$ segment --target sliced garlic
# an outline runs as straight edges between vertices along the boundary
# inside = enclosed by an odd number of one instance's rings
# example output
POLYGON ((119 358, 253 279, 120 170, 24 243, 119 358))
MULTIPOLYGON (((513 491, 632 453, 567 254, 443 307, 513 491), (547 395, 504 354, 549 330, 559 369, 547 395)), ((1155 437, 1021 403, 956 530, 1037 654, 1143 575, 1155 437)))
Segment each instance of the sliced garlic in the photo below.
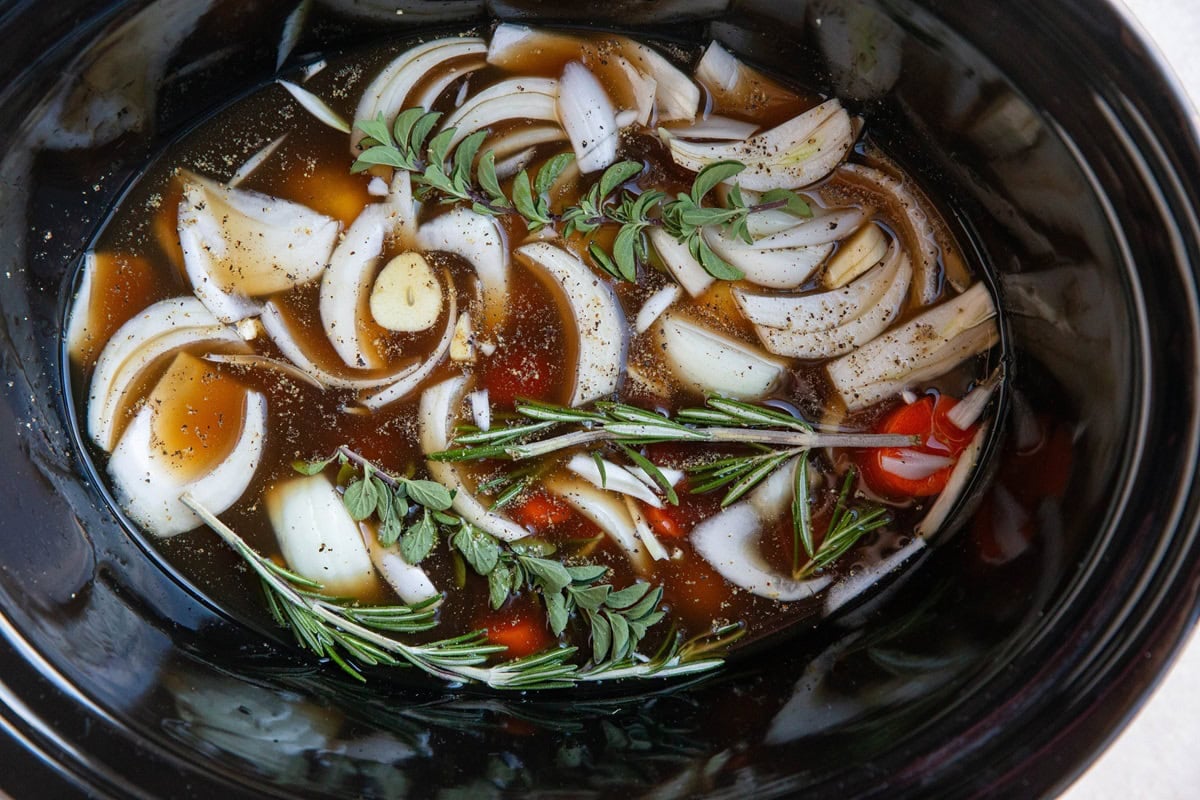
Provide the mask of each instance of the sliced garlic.
POLYGON ((371 293, 369 307, 374 320, 387 330, 399 332, 421 332, 433 326, 442 312, 444 300, 442 288, 433 269, 422 255, 415 253, 403 253, 393 258, 378 275, 371 293))

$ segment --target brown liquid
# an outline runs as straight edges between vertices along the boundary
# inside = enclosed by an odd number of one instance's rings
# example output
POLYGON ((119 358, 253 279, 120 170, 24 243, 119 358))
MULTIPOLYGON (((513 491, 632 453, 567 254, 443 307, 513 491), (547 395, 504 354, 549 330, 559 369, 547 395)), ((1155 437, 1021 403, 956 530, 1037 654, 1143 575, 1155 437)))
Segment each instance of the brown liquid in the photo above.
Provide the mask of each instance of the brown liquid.
MULTIPOLYGON (((240 187, 299 202, 349 225, 368 201, 369 175, 350 175, 346 138, 301 112, 280 87, 272 86, 222 112, 172 149, 149 170, 115 214, 96 247, 106 268, 98 270, 89 328, 96 336, 75 368, 76 396, 83 399, 101 345, 121 323, 156 300, 189 294, 175 224, 181 189, 174 170, 185 168, 224 181, 247 156, 286 131, 288 140, 240 187)), ((321 391, 304 382, 259 369, 204 362, 202 383, 188 402, 205 410, 193 418, 164 418, 157 423, 171 449, 214 456, 230 445, 241 386, 266 394, 270 427, 260 468, 246 494, 222 518, 260 552, 278 557, 278 548, 260 497, 273 485, 293 477, 292 460, 322 458, 344 444, 392 473, 424 476, 424 460, 416 441, 415 412, 420 390, 370 415, 347 414, 341 409, 354 398, 349 391, 321 391)), ((568 401, 576 335, 571 317, 550 287, 514 258, 507 323, 495 333, 496 352, 480 356, 471 369, 479 383, 491 388, 497 412, 512 411, 505 401, 515 394, 563 404, 568 401)), ((753 634, 763 634, 815 615, 820 606, 810 602, 776 603, 733 588, 700 559, 686 537, 662 540, 674 557, 657 563, 648 579, 665 587, 665 605, 687 633, 703 633, 716 621, 744 620, 753 634)), ((238 559, 203 530, 156 544, 174 564, 220 602, 223 593, 253 592, 253 581, 235 567, 238 559)), ((485 580, 473 575, 457 588, 444 544, 422 565, 447 596, 437 634, 446 637, 479 625, 488 617, 485 580)), ((538 535, 559 545, 560 554, 609 566, 614 587, 637 580, 624 553, 590 523, 577 516, 538 535)), ((348 118, 383 55, 378 53, 336 61, 305 85, 348 118), (354 86, 345 85, 349 75, 361 76, 354 86)), ((317 283, 274 297, 299 334, 307 353, 332 370, 341 362, 324 334, 317 310, 317 283)), ((689 188, 693 175, 675 165, 657 137, 645 133, 625 138, 620 156, 648 164, 642 183, 673 194, 689 188)), ((837 401, 820 362, 800 362, 774 398, 819 421, 837 401)), ((696 320, 754 344, 753 329, 734 308, 728 284, 718 283, 700 299, 679 301, 696 320)), ((392 334, 368 322, 367 338, 391 364, 428 353, 446 325, 444 317, 421 334, 392 334)), ((668 411, 701 404, 704 398, 683 389, 660 397, 627 380, 619 399, 668 411)), ((755 120, 770 126, 805 110, 818 100, 802 91, 785 104, 769 86, 755 120)), ((616 291, 630 321, 646 297, 671 280, 651 266, 635 284, 618 283, 616 291)), ((774 568, 792 570, 792 524, 787 519, 762 535, 762 552, 774 568)), ((448 269, 462 308, 472 300, 471 269, 461 259, 443 254, 430 257, 438 272, 448 269)), ((686 468, 713 451, 700 445, 650 448, 657 464, 686 468)), ((893 532, 867 537, 867 546, 883 535, 897 548, 928 503, 916 502, 895 510, 893 532)), ((815 459, 830 475, 814 506, 816 530, 822 530, 840 482, 828 458, 815 459)), ((522 74, 556 76, 570 53, 533 53, 521 62, 522 74)), ((646 371, 661 376, 651 336, 633 337, 628 358, 646 371)), ((971 362, 937 381, 937 388, 960 396, 984 365, 971 362)), ((717 512, 719 495, 680 495, 685 516, 702 517, 717 512)), ((962 263, 946 224, 930 208, 947 263, 962 263)), ((487 462, 463 467, 474 482, 491 478, 510 465, 487 462)), ((487 66, 470 76, 473 91, 511 74, 487 66)), ((553 198, 556 209, 576 201, 584 184, 567 181, 553 198)), ((843 424, 867 430, 885 409, 875 408, 850 416, 843 424)), ((448 361, 432 373, 421 390, 458 372, 448 361)), ((597 35, 586 48, 591 59, 603 59, 609 45, 597 35)), ((142 396, 151 390, 172 362, 168 357, 147 378, 142 396)), ((362 598, 368 601, 394 601, 381 581, 362 598)), ((826 185, 824 192, 843 199, 853 197, 854 186, 826 185)), ((561 142, 540 146, 533 164, 566 148, 561 142)), ((513 246, 525 237, 521 222, 505 219, 513 246)), ((281 355, 260 335, 253 347, 266 356, 281 355)), ((836 575, 854 567, 853 551, 833 568, 836 575)), ((453 109, 453 85, 438 102, 440 111, 453 109)), ((877 216, 885 224, 900 211, 881 208, 877 216)), ((609 246, 613 231, 602 229, 596 240, 609 246)), ((715 110, 750 119, 744 108, 715 110)), ((550 473, 561 468, 565 454, 546 466, 550 473)), ((426 205, 422 220, 440 212, 437 206, 426 205)), ((578 238, 568 244, 583 255, 585 242, 578 238)))

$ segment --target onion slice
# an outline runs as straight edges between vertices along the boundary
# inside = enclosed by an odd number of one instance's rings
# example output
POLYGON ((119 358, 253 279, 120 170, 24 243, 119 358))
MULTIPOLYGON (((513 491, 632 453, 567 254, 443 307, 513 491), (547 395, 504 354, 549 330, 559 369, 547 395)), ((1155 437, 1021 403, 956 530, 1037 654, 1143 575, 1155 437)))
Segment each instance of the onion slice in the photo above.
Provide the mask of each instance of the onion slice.
POLYGON ((416 240, 418 247, 426 251, 438 251, 456 254, 471 264, 483 290, 484 322, 487 329, 497 329, 507 317, 509 279, 511 271, 509 252, 505 232, 495 219, 459 205, 418 228, 416 240))
POLYGON ((678 299, 681 293, 680 286, 672 284, 661 288, 648 298, 639 311, 635 321, 635 331, 640 334, 648 330, 661 315, 678 299))
POLYGON ((622 310, 613 290, 607 282, 599 278, 579 259, 560 247, 544 242, 534 242, 518 248, 515 253, 525 262, 553 280, 565 297, 573 318, 578 338, 577 361, 574 372, 570 406, 580 406, 612 394, 618 389, 627 343, 626 327, 622 310))
MULTIPOLYGON (((381 116, 390 126, 402 108, 409 94, 426 76, 450 60, 475 55, 483 55, 487 49, 482 39, 475 37, 438 39, 407 50, 387 65, 372 81, 363 93, 355 114, 355 120, 374 120, 381 116)), ((351 136, 351 153, 357 153, 359 141, 363 138, 362 132, 356 129, 351 136)))
POLYGON ((857 350, 830 363, 826 370, 849 410, 859 410, 897 393, 910 385, 938 377, 965 360, 987 350, 999 341, 999 333, 994 321, 995 307, 986 287, 978 283, 961 295, 930 309, 903 325, 890 331, 857 350))
POLYGON ((606 459, 601 459, 599 464, 592 457, 580 453, 571 457, 566 465, 567 470, 586 480, 598 489, 620 493, 641 500, 655 508, 664 508, 661 499, 645 484, 624 467, 606 459))
POLYGON ((599 80, 581 63, 573 61, 565 65, 558 84, 557 109, 559 121, 570 139, 579 169, 586 174, 606 168, 616 160, 619 129, 615 120, 616 110, 599 80))
POLYGON ((699 523, 690 533, 690 540, 698 555, 711 565, 726 581, 750 593, 780 602, 789 602, 810 598, 829 585, 831 581, 828 577, 800 580, 775 572, 764 559, 756 545, 766 525, 784 513, 790 500, 792 482, 798 461, 794 460, 787 465, 778 469, 744 501, 735 504, 699 523))
POLYGON ((556 110, 556 99, 559 81, 546 78, 513 78, 495 84, 470 98, 442 122, 440 130, 457 129, 450 143, 451 148, 475 131, 490 127, 502 121, 512 119, 555 122, 559 119, 556 110))
POLYGON ((743 273, 746 280, 759 286, 778 289, 795 289, 807 282, 833 252, 834 244, 814 245, 771 250, 759 250, 712 226, 703 232, 705 240, 716 253, 743 273))
POLYGON ((698 122, 683 126, 663 126, 674 136, 696 141, 742 141, 753 135, 760 128, 757 124, 718 115, 712 115, 698 122))
POLYGON ((230 188, 192 173, 183 174, 183 197, 179 205, 178 229, 186 271, 196 296, 223 322, 235 322, 259 312, 260 305, 252 299, 293 288, 318 278, 328 262, 339 231, 339 223, 300 204, 245 190, 230 188))
POLYGON ((351 126, 342 116, 335 111, 322 99, 310 91, 293 83, 281 79, 276 81, 281 86, 307 111, 316 119, 331 128, 345 134, 351 133, 351 126))
POLYGON ((656 536, 637 503, 633 498, 625 497, 626 508, 633 523, 638 537, 651 557, 656 561, 669 559, 670 555, 662 543, 656 536))
POLYGON ((662 346, 664 360, 679 382, 701 392, 741 399, 758 399, 766 396, 778 385, 785 372, 785 363, 764 353, 754 346, 713 331, 674 313, 668 312, 660 319, 657 328, 662 346))
POLYGON ((194 297, 185 297, 161 301, 152 305, 120 327, 109 339, 97 360, 90 386, 87 412, 88 432, 94 442, 107 452, 112 449, 116 433, 117 416, 136 380, 149 367, 163 357, 183 347, 219 345, 246 351, 245 343, 232 328, 223 325, 194 297))
POLYGON ((954 507, 958 503, 972 476, 987 437, 988 425, 982 425, 966 448, 959 454, 957 463, 951 472, 946 485, 931 506, 925 516, 916 526, 915 532, 918 537, 928 538, 938 533, 954 507))
POLYGON ((720 44, 714 40, 708 46, 694 70, 695 80, 707 90, 712 99, 714 107, 721 110, 760 115, 795 106, 798 99, 794 93, 741 62, 720 44))
POLYGON ((637 534, 637 529, 623 500, 612 494, 600 490, 585 481, 555 477, 543 482, 543 488, 560 497, 581 514, 592 522, 619 547, 624 551, 635 571, 644 575, 651 569, 650 556, 637 534))
POLYGON ((133 521, 155 537, 165 538, 191 530, 203 524, 200 518, 179 499, 186 492, 215 514, 222 513, 235 503, 247 489, 260 464, 267 433, 267 402, 263 395, 249 390, 246 395, 239 436, 230 455, 206 474, 192 481, 180 480, 159 453, 152 431, 154 409, 149 405, 143 406, 123 434, 107 464, 117 501, 133 521))
MULTIPOLYGON (((418 414, 420 429, 420 442, 423 452, 427 454, 447 449, 450 445, 451 432, 460 412, 463 400, 469 385, 467 376, 456 376, 426 389, 420 400, 418 414)), ((529 532, 511 520, 484 507, 474 494, 474 488, 467 485, 457 465, 451 462, 426 461, 431 476, 454 494, 453 507, 464 520, 482 530, 505 541, 514 541, 528 536, 529 532)))
POLYGON ((647 229, 648 238, 661 260, 678 284, 684 288, 692 297, 699 297, 716 281, 691 254, 687 246, 659 227, 653 226, 647 229))
POLYGON ((398 545, 384 546, 379 542, 376 532, 366 525, 359 525, 361 538, 368 552, 370 560, 377 571, 392 588, 404 603, 409 604, 419 603, 440 594, 424 569, 417 565, 409 564, 404 558, 398 545))
POLYGON ((274 486, 265 494, 265 506, 282 555, 289 568, 301 576, 320 583, 324 592, 335 595, 355 595, 369 589, 375 578, 375 572, 357 523, 351 517, 335 487, 323 473, 292 479, 274 486))
POLYGON ((676 164, 696 172, 713 163, 725 160, 738 160, 748 167, 730 180, 747 189, 759 191, 780 188, 797 188, 813 184, 833 171, 849 152, 854 140, 854 133, 849 116, 835 98, 827 101, 780 125, 744 141, 730 144, 700 144, 677 137, 665 128, 660 128, 676 164))

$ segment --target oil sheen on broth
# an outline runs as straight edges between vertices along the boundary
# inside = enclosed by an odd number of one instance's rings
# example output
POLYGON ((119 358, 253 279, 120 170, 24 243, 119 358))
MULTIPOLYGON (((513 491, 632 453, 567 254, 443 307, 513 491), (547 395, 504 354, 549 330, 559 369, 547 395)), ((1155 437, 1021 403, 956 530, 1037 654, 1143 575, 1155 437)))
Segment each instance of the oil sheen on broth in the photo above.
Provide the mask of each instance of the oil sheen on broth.
POLYGON ((926 545, 969 480, 988 428, 989 399, 999 380, 987 364, 998 337, 992 301, 934 206, 841 104, 761 74, 715 44, 694 53, 608 34, 542 31, 504 24, 483 37, 464 36, 345 57, 233 104, 160 156, 128 194, 87 256, 67 332, 81 428, 124 511, 170 561, 220 603, 262 602, 238 555, 205 529, 184 493, 219 517, 259 554, 362 604, 414 603, 438 595, 436 638, 484 628, 512 657, 571 642, 592 654, 593 611, 567 591, 569 620, 555 622, 545 597, 556 592, 525 558, 604 567, 610 593, 640 582, 662 588, 660 610, 632 640, 647 654, 668 636, 691 637, 735 622, 756 636, 827 616, 926 545), (417 106, 441 113, 406 154, 420 115, 417 106), (382 122, 387 133, 339 130, 338 120, 382 122), (425 480, 457 492, 443 511, 425 480), (366 462, 387 478, 355 489, 366 462), (524 434, 489 440, 510 428, 541 423, 524 434), (455 152, 477 148, 457 172, 455 152))

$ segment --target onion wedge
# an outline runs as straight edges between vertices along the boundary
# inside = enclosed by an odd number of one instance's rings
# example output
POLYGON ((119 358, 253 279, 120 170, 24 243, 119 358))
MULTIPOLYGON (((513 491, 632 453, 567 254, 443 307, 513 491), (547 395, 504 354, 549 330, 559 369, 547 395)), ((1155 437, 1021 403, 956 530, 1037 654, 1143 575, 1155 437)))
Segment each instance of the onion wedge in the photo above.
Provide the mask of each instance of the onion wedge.
POLYGON ((827 577, 798 580, 776 572, 768 565, 756 546, 764 527, 786 511, 797 461, 778 469, 744 501, 732 505, 715 515, 699 523, 690 533, 690 540, 698 555, 711 565, 726 581, 750 593, 780 602, 789 602, 811 598, 830 584, 831 579, 827 577))
POLYGON ((635 331, 640 334, 649 329, 654 323, 679 297, 682 290, 678 285, 668 285, 657 291, 648 298, 639 311, 635 321, 635 331))
POLYGON ((681 126, 665 126, 666 130, 674 136, 693 141, 722 141, 726 142, 743 141, 753 135, 761 127, 756 124, 727 117, 713 115, 689 125, 681 126))
POLYGON ((509 254, 505 233, 493 218, 459 206, 421 226, 417 232, 416 243, 421 250, 448 252, 458 255, 470 263, 480 283, 483 293, 483 319, 486 329, 496 329, 503 323, 507 315, 509 278, 511 270, 509 254))
POLYGON ((959 456, 945 486, 924 517, 915 528, 915 532, 918 537, 927 538, 934 536, 941 528, 960 499, 972 476, 987 437, 988 425, 981 426, 971 441, 959 456))
POLYGON ((240 189, 233 189, 191 173, 183 174, 183 197, 179 205, 178 229, 186 271, 196 295, 221 322, 235 322, 259 312, 261 307, 252 298, 290 289, 318 278, 328 262, 338 235, 339 223, 299 204, 240 189))
POLYGON ((599 80, 581 63, 573 61, 566 64, 558 84, 557 101, 558 119, 570 139, 580 171, 586 174, 606 168, 616 160, 619 129, 615 120, 616 110, 599 80))
POLYGON ((200 527, 202 520, 179 499, 187 492, 215 514, 223 512, 235 503, 247 489, 257 470, 265 444, 267 423, 267 404, 264 395, 247 391, 239 436, 230 455, 202 477, 189 481, 180 480, 155 443, 152 429, 154 410, 150 405, 143 406, 123 434, 107 464, 117 501, 133 521, 149 533, 162 539, 200 527))
POLYGON ((559 81, 553 79, 539 78, 513 78, 493 85, 469 99, 442 122, 441 130, 456 129, 449 146, 452 147, 475 131, 493 126, 505 120, 515 119, 519 120, 557 122, 556 99, 559 81))
POLYGON ((534 242, 521 247, 515 251, 523 261, 549 277, 560 289, 570 309, 578 338, 578 355, 573 378, 570 405, 580 406, 612 394, 618 389, 627 343, 626 327, 620 305, 610 285, 598 277, 579 259, 560 247, 544 242, 534 242))
POLYGON ((365 340, 362 324, 370 282, 389 238, 408 239, 414 232, 417 209, 412 196, 410 174, 398 169, 385 202, 367 206, 354 221, 332 253, 328 267, 323 274, 319 302, 319 311, 325 332, 332 346, 347 366, 358 369, 381 369, 385 364, 378 351, 365 340))
POLYGON ((163 357, 181 348, 200 345, 229 347, 245 352, 247 346, 234 329, 223 325, 194 297, 186 297, 161 301, 151 306, 121 326, 110 338, 98 358, 89 389, 87 417, 89 435, 96 444, 106 451, 111 451, 115 439, 118 415, 137 379, 149 367, 163 357))
MULTIPOLYGON (((483 55, 487 49, 482 39, 475 37, 438 39, 407 50, 385 67, 372 81, 363 94, 355 113, 355 120, 374 120, 381 116, 390 125, 402 109, 409 94, 427 75, 452 59, 483 55)), ((363 134, 356 128, 351 137, 351 152, 356 154, 363 134)))
MULTIPOLYGON (((756 325, 756 331, 768 351, 778 355, 809 359, 828 358, 847 352, 872 340, 886 330, 902 309, 913 272, 907 257, 894 245, 889 259, 846 289, 798 298, 791 308, 796 312, 788 326, 783 328, 756 325)), ((735 290, 735 296, 741 305, 746 297, 735 290)))
MULTIPOLYGON (((451 435, 469 385, 467 376, 456 376, 427 389, 421 396, 418 413, 420 429, 420 441, 423 452, 427 454, 447 449, 450 445, 451 435)), ((457 465, 451 462, 426 461, 431 476, 454 494, 453 507, 464 520, 482 530, 505 541, 515 541, 529 535, 529 531, 504 516, 486 509, 474 495, 473 487, 468 487, 457 465)))
POLYGON ((655 96, 659 121, 694 120, 698 112, 701 98, 700 88, 691 79, 655 50, 645 44, 625 39, 622 51, 624 56, 635 68, 655 81, 655 96))
POLYGON ((713 331, 676 314, 665 313, 657 326, 666 364, 681 383, 703 393, 711 393, 738 399, 758 399, 766 396, 777 386, 786 371, 784 362, 764 353, 754 346, 713 331))
POLYGON ((301 576, 320 583, 324 592, 335 595, 356 595, 369 588, 375 579, 375 571, 356 522, 350 515, 335 487, 324 474, 292 479, 274 486, 265 494, 265 506, 281 552, 289 568, 301 576))
POLYGON ((708 46, 694 70, 694 76, 697 82, 707 90, 716 109, 754 115, 759 115, 795 106, 798 99, 794 93, 741 62, 720 44, 714 40, 708 46))
POLYGON ((648 227, 647 232, 649 241, 672 276, 692 297, 699 297, 716 281, 691 254, 687 246, 659 227, 648 227))
POLYGON ((810 185, 831 173, 849 152, 854 140, 854 133, 849 116, 836 99, 826 102, 776 127, 742 142, 727 144, 700 144, 679 138, 664 128, 660 128, 675 163, 695 172, 717 161, 736 160, 746 164, 747 168, 729 181, 748 189, 759 191, 780 188, 792 189, 810 185))
POLYGON ((856 164, 845 164, 838 171, 839 176, 856 187, 865 189, 880 200, 899 230, 901 237, 913 260, 914 274, 913 288, 914 296, 921 305, 929 305, 936 300, 940 291, 938 260, 939 251, 935 232, 924 209, 926 205, 924 198, 919 198, 911 185, 877 169, 856 164))
POLYGON ((627 497, 625 500, 626 508, 631 519, 634 523, 636 534, 651 557, 656 561, 665 560, 671 556, 657 537, 635 500, 627 497))
POLYGON ((662 508, 663 504, 660 498, 643 482, 622 466, 603 458, 599 464, 591 456, 576 453, 566 464, 567 470, 577 475, 601 490, 615 492, 636 498, 656 508, 662 508))
POLYGON ((542 483, 546 490, 562 498, 577 511, 596 525, 625 552, 635 570, 640 574, 646 574, 651 568, 651 558, 638 535, 636 527, 623 500, 584 481, 555 477, 542 483))
POLYGON ((830 363, 826 370, 849 410, 859 410, 900 392, 908 386, 938 377, 965 360, 987 350, 999 341, 999 333, 994 321, 995 307, 986 287, 978 283, 961 295, 932 308, 905 324, 877 338, 861 348, 830 363))
POLYGON ((359 525, 360 533, 371 562, 377 571, 392 588, 404 603, 413 604, 421 602, 439 594, 435 586, 424 570, 418 565, 409 564, 403 557, 399 547, 395 544, 385 547, 379 542, 375 531, 364 525, 359 525))
POLYGON ((834 244, 795 247, 772 250, 760 250, 731 237, 715 225, 704 231, 704 239, 716 253, 743 273, 746 280, 763 287, 781 289, 794 289, 807 282, 834 250, 834 244))

